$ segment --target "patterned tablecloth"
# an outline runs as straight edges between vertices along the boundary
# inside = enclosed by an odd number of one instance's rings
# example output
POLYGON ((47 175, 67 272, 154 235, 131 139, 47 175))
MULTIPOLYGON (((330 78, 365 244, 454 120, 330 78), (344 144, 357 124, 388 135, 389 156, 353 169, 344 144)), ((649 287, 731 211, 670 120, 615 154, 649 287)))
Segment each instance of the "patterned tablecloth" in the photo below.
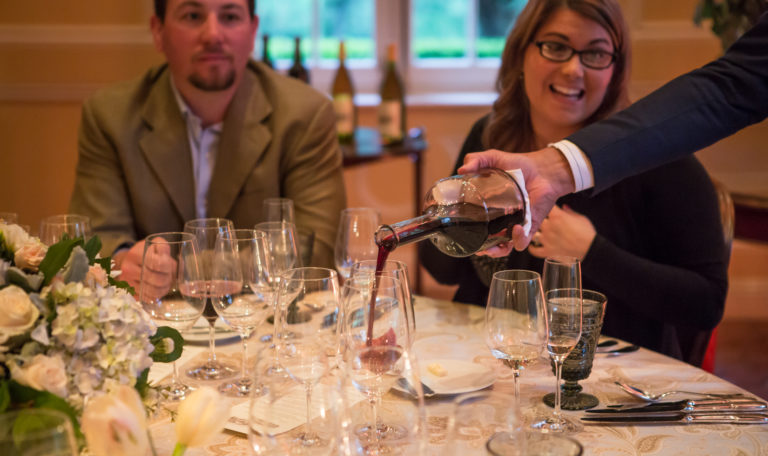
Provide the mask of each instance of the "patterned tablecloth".
MULTIPOLYGON (((615 426, 585 426, 584 431, 571 436, 581 443, 585 455, 768 455, 768 425, 721 425, 615 426)), ((417 339, 413 346, 421 364, 433 359, 452 359, 470 361, 492 367, 496 372, 497 378, 491 389, 513 395, 513 379, 511 371, 493 358, 483 339, 484 308, 419 297, 416 302, 417 339)), ((641 402, 621 391, 613 382, 619 378, 648 388, 659 390, 676 389, 713 392, 749 392, 702 370, 652 351, 642 350, 613 357, 597 354, 590 377, 580 383, 585 391, 599 397, 601 408, 606 404, 641 402)), ((542 359, 520 375, 521 408, 525 419, 548 414, 552 410, 540 401, 544 394, 554 391, 554 377, 548 360, 542 359)), ((447 429, 452 396, 436 396, 426 400, 429 454, 445 456, 455 449, 456 442, 449 442, 447 429)), ((188 450, 186 455, 250 455, 248 441, 245 435, 224 431, 205 448, 188 450)), ((171 454, 174 436, 170 418, 158 418, 152 425, 153 438, 159 454, 171 454)), ((489 431, 480 424, 476 433, 468 433, 459 444, 462 455, 486 454, 484 445, 489 431)), ((235 338, 216 349, 220 356, 239 364, 241 346, 235 338)), ((200 345, 187 348, 179 369, 205 358, 205 347, 200 345)), ((577 419, 585 412, 566 412, 567 416, 577 419)), ((261 344, 254 336, 253 347, 261 344)))

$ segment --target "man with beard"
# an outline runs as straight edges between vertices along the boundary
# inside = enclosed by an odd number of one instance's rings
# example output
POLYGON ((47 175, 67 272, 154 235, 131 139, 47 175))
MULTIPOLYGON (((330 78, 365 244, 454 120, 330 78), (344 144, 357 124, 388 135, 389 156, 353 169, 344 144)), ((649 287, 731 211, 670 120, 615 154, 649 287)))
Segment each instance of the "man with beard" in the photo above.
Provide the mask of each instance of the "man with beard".
POLYGON ((223 217, 233 220, 236 228, 251 228, 262 219, 262 200, 269 197, 284 197, 294 200, 296 225, 315 231, 313 265, 332 267, 334 241, 339 212, 345 205, 341 155, 335 132, 335 118, 330 100, 301 82, 284 77, 250 58, 258 26, 253 0, 154 0, 155 13, 150 22, 155 47, 166 56, 167 63, 148 70, 141 78, 99 91, 84 103, 79 138, 79 157, 70 212, 90 216, 95 233, 102 238, 104 255, 113 254, 124 281, 137 284, 144 244, 138 241, 152 233, 181 230, 186 220, 208 217, 223 217))

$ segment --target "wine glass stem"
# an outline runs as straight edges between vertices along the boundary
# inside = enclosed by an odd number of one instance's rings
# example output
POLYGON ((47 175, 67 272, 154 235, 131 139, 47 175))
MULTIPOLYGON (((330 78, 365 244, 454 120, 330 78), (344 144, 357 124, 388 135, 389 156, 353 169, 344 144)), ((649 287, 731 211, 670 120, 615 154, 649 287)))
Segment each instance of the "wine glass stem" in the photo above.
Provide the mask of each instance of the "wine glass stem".
POLYGON ((250 334, 246 333, 241 333, 242 345, 243 349, 242 354, 241 373, 241 377, 243 384, 248 379, 246 370, 247 366, 247 355, 248 357, 247 342, 250 334))
POLYGON ((215 345, 215 323, 210 325, 209 330, 209 362, 216 362, 215 345))
POLYGON ((512 371, 514 372, 513 373, 514 393, 515 399, 519 401, 519 381, 520 371, 516 369, 512 371))
POLYGON ((312 434, 311 427, 311 399, 312 385, 309 381, 306 384, 306 394, 307 398, 306 403, 306 426, 305 435, 307 439, 311 438, 312 434))
POLYGON ((555 361, 556 384, 555 393, 555 402, 553 415, 555 419, 559 422, 561 418, 561 390, 560 386, 562 371, 563 359, 555 358, 554 363, 555 361))
POLYGON ((172 361, 172 384, 174 388, 180 383, 178 375, 177 365, 176 361, 172 361))

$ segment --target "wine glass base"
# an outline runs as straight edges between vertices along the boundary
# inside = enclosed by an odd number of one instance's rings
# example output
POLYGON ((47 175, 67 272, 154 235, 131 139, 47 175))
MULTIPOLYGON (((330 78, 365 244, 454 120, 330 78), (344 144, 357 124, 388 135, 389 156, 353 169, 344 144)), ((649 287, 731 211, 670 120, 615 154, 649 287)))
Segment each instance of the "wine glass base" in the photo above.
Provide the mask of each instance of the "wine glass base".
POLYGON ((515 435, 505 432, 500 432, 495 434, 487 441, 486 447, 489 453, 495 456, 518 455, 525 455, 532 454, 539 455, 578 456, 582 454, 583 448, 579 442, 571 438, 562 435, 550 434, 545 434, 537 432, 526 432, 515 435), (521 441, 524 437, 525 441, 521 441))
MULTIPOLYGON (((590 409, 598 405, 600 401, 595 396, 585 393, 578 393, 573 395, 561 394, 561 409, 573 411, 590 409)), ((544 396, 542 400, 547 406, 554 408, 555 397, 555 393, 549 393, 544 396)))
POLYGON ((543 418, 535 422, 531 426, 531 428, 540 432, 545 433, 568 434, 580 432, 584 428, 581 424, 562 417, 558 419, 551 416, 549 417, 543 418))
POLYGON ((234 397, 248 397, 251 393, 258 394, 262 389, 250 379, 246 378, 242 378, 235 381, 229 382, 222 384, 218 387, 219 392, 227 396, 234 397))
POLYGON ((187 375, 192 378, 199 380, 220 380, 227 379, 239 374, 239 370, 232 365, 224 363, 220 361, 208 361, 203 365, 188 370, 187 375))
POLYGON ((327 447, 329 443, 328 441, 323 439, 317 434, 313 432, 310 435, 304 432, 296 437, 296 442, 304 448, 320 448, 327 447))
POLYGON ((407 437, 408 431, 402 426, 383 423, 378 423, 375 429, 370 425, 365 425, 356 429, 356 434, 364 441, 371 442, 375 442, 379 440, 399 440, 407 437))
POLYGON ((178 382, 174 382, 165 385, 161 385, 160 393, 164 399, 174 402, 181 401, 187 397, 193 390, 190 386, 178 382))

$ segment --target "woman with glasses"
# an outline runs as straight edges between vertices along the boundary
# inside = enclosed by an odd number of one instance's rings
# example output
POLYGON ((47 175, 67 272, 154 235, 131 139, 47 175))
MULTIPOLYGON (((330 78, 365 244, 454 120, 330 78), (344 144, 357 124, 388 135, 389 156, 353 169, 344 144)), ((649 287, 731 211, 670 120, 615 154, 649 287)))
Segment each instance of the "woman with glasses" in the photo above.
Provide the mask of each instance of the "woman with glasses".
MULTIPOLYGON (((560 198, 528 249, 499 259, 480 254, 469 258, 449 258, 426 242, 419 247, 423 263, 439 283, 459 285, 454 300, 484 306, 493 272, 504 269, 526 269, 541 271, 544 257, 559 255, 575 256, 582 260, 583 287, 603 292, 609 298, 602 333, 629 341, 700 366, 710 332, 722 318, 727 285, 727 255, 715 191, 704 168, 692 156, 629 179, 593 197, 590 190, 560 198)), ((499 96, 490 113, 474 125, 464 143, 453 172, 462 164, 467 153, 489 149, 524 151, 540 149, 628 105, 627 89, 630 63, 629 36, 616 0, 530 0, 507 39, 497 80, 499 96)), ((614 160, 624 160, 619 152, 614 160)))

